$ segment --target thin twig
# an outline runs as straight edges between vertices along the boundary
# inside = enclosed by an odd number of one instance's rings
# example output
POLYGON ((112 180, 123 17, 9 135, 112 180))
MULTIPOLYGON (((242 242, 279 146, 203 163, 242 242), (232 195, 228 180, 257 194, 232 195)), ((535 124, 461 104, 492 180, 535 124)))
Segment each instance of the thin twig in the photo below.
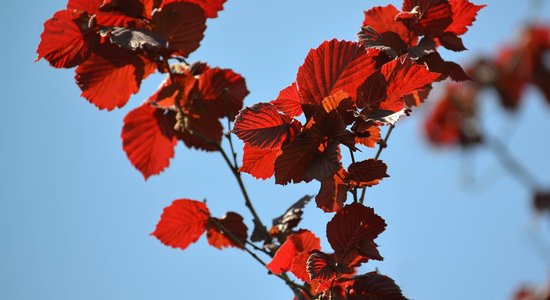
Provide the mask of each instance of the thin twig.
MULTIPOLYGON (((379 159, 383 151, 388 145, 388 141, 392 132, 395 127, 395 124, 391 124, 384 138, 384 139, 379 141, 379 147, 375 157, 374 156, 375 161, 379 159)), ((366 193, 366 187, 363 187, 359 201, 362 205, 363 204, 366 193)))
MULTIPOLYGON (((234 243, 250 255, 265 268, 267 269, 267 264, 259 257, 254 252, 247 248, 245 243, 240 240, 230 231, 226 228, 219 222, 213 218, 209 218, 209 222, 210 221, 220 230, 234 243)), ((300 293, 300 289, 301 290, 307 293, 309 292, 305 287, 292 281, 285 273, 280 274, 276 274, 270 273, 281 279, 292 289, 294 293, 300 293)))
POLYGON ((247 191, 245 187, 240 173, 238 167, 232 164, 230 158, 222 147, 218 144, 217 146, 218 150, 221 154, 227 164, 230 168, 233 174, 237 181, 242 193, 245 200, 245 205, 253 216, 253 222, 255 226, 259 226, 263 233, 265 237, 270 237, 265 226, 261 220, 254 207, 251 201, 247 191))
POLYGON ((540 188, 535 177, 520 163, 514 158, 502 142, 494 138, 485 138, 485 144, 496 156, 502 164, 503 167, 514 177, 521 183, 525 185, 528 189, 532 191, 536 191, 540 188))
MULTIPOLYGON (((357 187, 355 187, 349 191, 352 193, 354 199, 354 203, 356 203, 358 202, 357 191, 357 187)), ((349 148, 350 156, 353 164, 355 164, 356 161, 355 160, 354 154, 351 148, 349 148)))
POLYGON ((233 158, 234 166, 236 168, 238 167, 237 156, 234 146, 231 133, 232 129, 231 120, 228 116, 227 120, 228 134, 227 132, 226 138, 228 139, 229 143, 233 158))

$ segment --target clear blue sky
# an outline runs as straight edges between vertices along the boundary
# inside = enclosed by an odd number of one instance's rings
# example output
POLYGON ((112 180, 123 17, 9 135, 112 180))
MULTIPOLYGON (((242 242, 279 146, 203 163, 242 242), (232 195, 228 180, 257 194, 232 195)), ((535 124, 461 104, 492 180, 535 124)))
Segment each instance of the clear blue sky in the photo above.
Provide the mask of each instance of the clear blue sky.
MULTIPOLYGON (((0 12, 3 66, 1 83, 3 107, 0 111, 0 300, 60 299, 293 299, 290 291, 276 278, 270 276, 243 252, 236 250, 219 251, 208 246, 203 238, 183 252, 166 247, 150 236, 163 208, 178 198, 207 199, 214 214, 221 215, 229 210, 237 210, 250 221, 235 181, 219 156, 189 150, 180 145, 169 169, 146 182, 127 160, 119 137, 124 115, 155 90, 162 78, 154 75, 146 80, 140 93, 124 108, 110 113, 98 110, 81 97, 73 78, 73 70, 54 70, 45 62, 33 63, 43 22, 66 4, 63 0, 47 1, 8 1, 0 12)), ((424 113, 418 110, 412 117, 399 123, 382 158, 388 163, 391 177, 367 193, 367 201, 388 222, 388 228, 377 240, 385 261, 366 264, 365 271, 376 268, 395 279, 411 299, 507 299, 521 282, 546 282, 550 264, 537 251, 532 236, 550 237, 548 220, 535 220, 529 201, 530 194, 503 170, 491 155, 479 154, 468 160, 458 151, 437 151, 424 144, 418 122, 424 113), (465 184, 470 173, 482 179, 483 184, 465 184)), ((281 88, 292 82, 309 49, 331 38, 353 39, 361 24, 364 10, 376 5, 386 5, 389 1, 367 1, 285 0, 275 1, 229 0, 219 18, 210 20, 201 48, 191 56, 191 60, 204 60, 215 66, 231 68, 245 76, 251 93, 246 100, 247 105, 273 99, 281 88)), ((487 126, 502 136, 503 129, 516 127, 509 143, 512 152, 544 183, 550 185, 549 151, 550 108, 539 99, 536 91, 530 89, 528 99, 516 118, 503 115, 489 92, 483 107, 487 126)), ((488 7, 481 12, 475 25, 464 38, 470 52, 444 55, 449 59, 465 62, 476 53, 491 53, 521 28, 520 24, 537 16, 550 17, 550 4, 534 15, 523 1, 486 0, 488 7)), ((304 195, 317 193, 318 184, 275 187, 273 180, 257 181, 245 175, 247 185, 262 218, 268 220, 284 211, 289 204, 304 195)), ((331 218, 312 205, 305 212, 303 225, 324 237, 324 224, 331 218)))

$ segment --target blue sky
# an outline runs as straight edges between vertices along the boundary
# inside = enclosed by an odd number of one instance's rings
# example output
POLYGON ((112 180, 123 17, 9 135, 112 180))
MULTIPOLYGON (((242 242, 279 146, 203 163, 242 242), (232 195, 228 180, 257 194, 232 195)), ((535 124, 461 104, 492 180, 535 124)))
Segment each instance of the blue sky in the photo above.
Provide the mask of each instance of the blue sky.
MULTIPOLYGON (((111 112, 100 111, 79 96, 80 92, 73 79, 73 70, 54 70, 45 62, 33 63, 43 22, 65 5, 65 0, 27 2, 9 1, 0 12, 0 31, 4 37, 2 86, 4 107, 0 112, 0 225, 2 236, 0 251, 0 299, 220 299, 291 299, 292 295, 283 283, 270 275, 241 250, 222 251, 209 247, 203 238, 183 252, 168 248, 150 236, 164 207, 177 198, 207 199, 212 212, 220 216, 228 210, 238 211, 251 224, 235 181, 219 155, 188 150, 180 144, 168 171, 147 181, 130 164, 122 150, 120 135, 124 115, 154 91, 163 78, 154 75, 145 81, 140 92, 122 109, 111 112)), ((491 154, 466 155, 457 150, 437 151, 423 141, 419 122, 425 113, 421 110, 399 123, 382 158, 388 163, 390 177, 368 192, 367 201, 387 222, 388 228, 377 240, 385 260, 367 264, 362 270, 379 270, 395 279, 411 299, 509 299, 513 290, 523 282, 541 283, 547 280, 549 262, 536 245, 540 240, 550 244, 549 219, 536 218, 530 206, 530 193, 504 171, 491 154)), ((191 60, 207 61, 210 65, 233 69, 245 77, 251 94, 246 99, 246 105, 273 99, 281 89, 292 82, 309 49, 333 38, 353 40, 361 24, 364 10, 376 5, 401 4, 396 1, 289 1, 229 0, 219 18, 210 20, 201 48, 191 55, 191 60)), ((550 127, 550 110, 536 90, 529 90, 523 108, 514 116, 505 115, 496 104, 492 94, 485 93, 482 107, 486 127, 507 140, 510 150, 544 184, 550 186, 547 131, 550 127), (506 128, 514 128, 514 134, 507 134, 506 128)), ((515 35, 526 21, 550 16, 550 4, 539 10, 529 9, 528 2, 488 0, 475 25, 464 37, 469 52, 443 54, 448 59, 466 63, 476 54, 491 53, 515 35)), ((277 187, 272 180, 256 181, 245 174, 246 184, 262 218, 267 221, 280 214, 295 200, 318 191, 317 183, 277 187)), ((303 226, 324 237, 325 223, 331 218, 312 205, 305 210, 303 226)))

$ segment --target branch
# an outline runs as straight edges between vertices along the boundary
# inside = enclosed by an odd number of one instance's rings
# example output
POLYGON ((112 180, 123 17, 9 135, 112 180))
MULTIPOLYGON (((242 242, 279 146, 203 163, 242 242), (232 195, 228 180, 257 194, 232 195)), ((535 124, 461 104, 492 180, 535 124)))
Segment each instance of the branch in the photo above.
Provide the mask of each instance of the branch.
MULTIPOLYGON (((354 203, 356 203, 358 202, 357 191, 357 187, 355 187, 350 191, 352 194, 354 199, 354 203)), ((356 162, 355 159, 354 154, 351 148, 349 148, 351 159, 353 164, 354 163, 356 162)))
MULTIPOLYGON (((232 232, 227 229, 219 222, 213 218, 210 217, 209 220, 211 222, 226 236, 235 244, 237 245, 246 252, 250 255, 259 263, 265 268, 269 270, 266 263, 252 251, 245 246, 247 245, 237 238, 232 232)), ((306 294, 310 295, 309 290, 302 285, 298 284, 290 279, 286 273, 279 274, 268 273, 278 277, 283 280, 296 295, 301 294, 300 290, 305 292, 306 294)))
MULTIPOLYGON (((388 141, 394 128, 395 128, 395 124, 391 124, 384 138, 384 139, 379 141, 379 146, 378 150, 374 159, 377 160, 379 159, 384 149, 388 147, 388 141)), ((360 198, 359 203, 363 204, 366 192, 366 187, 363 187, 360 198)))
POLYGON ((532 191, 536 191, 539 189, 539 185, 536 179, 519 161, 514 158, 502 142, 494 138, 486 138, 484 143, 496 156, 500 161, 505 169, 522 184, 532 191))

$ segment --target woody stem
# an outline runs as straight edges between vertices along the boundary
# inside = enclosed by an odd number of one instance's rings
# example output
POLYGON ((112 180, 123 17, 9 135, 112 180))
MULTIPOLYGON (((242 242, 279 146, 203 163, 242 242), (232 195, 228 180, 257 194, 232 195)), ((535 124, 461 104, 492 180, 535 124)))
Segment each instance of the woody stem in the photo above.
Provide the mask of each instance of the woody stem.
MULTIPOLYGON (((379 159, 384 149, 387 148, 388 144, 387 145, 390 136, 395 126, 394 124, 391 124, 384 138, 384 139, 379 141, 379 146, 378 150, 374 159, 377 160, 379 159)), ((366 192, 366 187, 363 187, 360 198, 359 203, 363 204, 366 192)))

